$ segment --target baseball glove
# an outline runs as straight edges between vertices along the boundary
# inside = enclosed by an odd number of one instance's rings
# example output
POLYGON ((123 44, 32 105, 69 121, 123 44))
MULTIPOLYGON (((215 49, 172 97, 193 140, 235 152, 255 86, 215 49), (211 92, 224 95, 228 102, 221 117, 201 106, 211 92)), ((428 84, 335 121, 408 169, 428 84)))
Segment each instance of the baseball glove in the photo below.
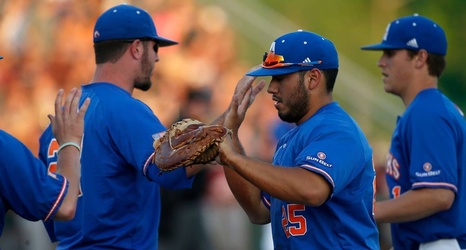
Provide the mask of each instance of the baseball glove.
POLYGON ((160 138, 154 138, 153 146, 155 151, 152 160, 162 172, 170 171, 180 167, 185 167, 197 164, 205 164, 214 161, 219 152, 218 146, 231 131, 220 125, 207 125, 197 120, 188 118, 172 124, 160 138))

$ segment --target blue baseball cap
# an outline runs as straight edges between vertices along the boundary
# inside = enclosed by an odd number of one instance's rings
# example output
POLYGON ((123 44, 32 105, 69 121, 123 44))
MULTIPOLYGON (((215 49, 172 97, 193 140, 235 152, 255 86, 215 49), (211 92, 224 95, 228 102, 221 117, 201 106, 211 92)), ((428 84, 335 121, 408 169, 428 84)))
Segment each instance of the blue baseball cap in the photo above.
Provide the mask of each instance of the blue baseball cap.
POLYGON ((387 25, 383 38, 381 43, 361 47, 362 50, 374 50, 397 49, 407 49, 417 51, 423 49, 429 53, 441 55, 446 55, 447 49, 447 42, 444 30, 436 23, 430 19, 421 16, 417 14, 400 18, 393 21, 387 25))
POLYGON ((264 55, 262 67, 256 70, 250 71, 245 75, 252 76, 273 76, 293 73, 299 71, 309 70, 314 68, 323 69, 336 69, 339 67, 338 54, 334 45, 331 41, 313 32, 300 30, 282 35, 272 42, 269 52, 264 55))
POLYGON ((3 56, 0 56, 0 59, 3 59, 3 56))
POLYGON ((151 16, 144 10, 132 5, 124 4, 120 4, 109 9, 102 14, 97 20, 94 28, 93 39, 94 43, 111 40, 140 39, 146 38, 147 39, 152 39, 158 42, 160 47, 178 44, 179 43, 159 36, 157 34, 156 28, 151 16))

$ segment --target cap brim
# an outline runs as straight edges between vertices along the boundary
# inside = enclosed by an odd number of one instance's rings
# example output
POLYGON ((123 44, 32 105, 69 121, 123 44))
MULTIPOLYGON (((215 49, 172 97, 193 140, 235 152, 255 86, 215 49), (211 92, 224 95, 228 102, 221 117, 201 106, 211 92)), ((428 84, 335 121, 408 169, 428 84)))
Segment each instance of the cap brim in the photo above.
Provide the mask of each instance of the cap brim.
POLYGON ((288 67, 268 68, 260 68, 246 73, 247 76, 272 76, 290 74, 299 71, 309 70, 317 67, 313 66, 286 66, 288 67))
POLYGON ((369 45, 361 47, 362 50, 377 50, 394 49, 400 49, 400 47, 398 46, 389 45, 389 44, 380 43, 378 44, 369 45))
POLYGON ((158 37, 154 37, 154 41, 155 39, 158 43, 159 47, 163 47, 167 46, 176 45, 179 43, 175 41, 173 41, 162 37, 156 36, 158 37))

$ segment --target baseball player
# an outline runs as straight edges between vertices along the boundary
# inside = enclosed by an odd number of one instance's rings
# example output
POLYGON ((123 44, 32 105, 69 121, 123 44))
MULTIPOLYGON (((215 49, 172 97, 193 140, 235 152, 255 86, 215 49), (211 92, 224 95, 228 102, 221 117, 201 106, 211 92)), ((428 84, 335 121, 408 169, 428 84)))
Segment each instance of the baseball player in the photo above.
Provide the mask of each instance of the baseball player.
MULTIPOLYGON (((153 140, 151 136, 166 129, 146 104, 130 96, 134 89, 148 90, 151 86, 150 78, 155 64, 159 59, 157 48, 176 44, 176 42, 158 36, 152 18, 146 11, 131 5, 122 4, 109 8, 96 20, 93 37, 96 63, 97 67, 91 83, 83 86, 83 98, 92 97, 94 101, 90 106, 86 118, 85 135, 83 141, 81 190, 75 219, 70 222, 48 224, 47 226, 53 240, 59 240, 58 249, 106 249, 111 248, 138 249, 156 249, 160 209, 159 184, 171 188, 189 188, 192 180, 184 169, 160 175, 156 168, 148 161, 153 151, 152 144, 153 140)), ((49 164, 56 160, 55 156, 47 153, 54 149, 54 137, 48 128, 40 138, 40 158, 49 164)))
MULTIPOLYGON (((147 11, 132 5, 122 4, 109 8, 96 20, 93 36, 96 67, 94 76, 90 84, 83 85, 83 98, 89 97, 93 99, 85 119, 86 125, 82 148, 82 166, 81 191, 74 220, 63 223, 59 222, 47 223, 47 228, 52 240, 59 240, 57 249, 158 249, 158 229, 160 218, 160 186, 171 189, 191 188, 194 174, 202 167, 181 168, 161 174, 158 168, 151 161, 153 150, 153 136, 167 130, 148 106, 131 96, 134 89, 147 90, 151 87, 151 78, 155 63, 159 61, 158 48, 177 44, 177 42, 158 36, 153 20, 147 11)), ((40 158, 49 165, 56 160, 56 155, 47 153, 55 150, 54 138, 49 127, 40 138, 40 158)))
MULTIPOLYGON (((245 116, 245 106, 237 105, 234 101, 230 111, 225 118, 224 126, 233 129, 233 140, 228 140, 221 144, 218 161, 225 166, 225 174, 233 193, 253 223, 258 224, 271 223, 274 249, 379 249, 378 230, 373 215, 375 170, 372 161, 372 150, 359 126, 331 97, 339 66, 337 50, 331 41, 315 33, 300 30, 279 36, 272 44, 269 52, 265 55, 261 67, 248 73, 250 83, 258 76, 273 76, 266 91, 271 94, 280 118, 284 121, 298 125, 283 136, 278 142, 272 164, 264 162, 245 156, 238 138, 238 129, 245 116)), ((247 98, 248 92, 235 94, 235 99, 241 100, 243 93, 247 98)))
POLYGON ((388 24, 381 43, 362 47, 363 50, 383 50, 377 65, 381 68, 385 91, 400 97, 406 107, 405 113, 398 118, 387 159, 386 178, 391 199, 376 204, 375 218, 377 222, 391 223, 392 240, 394 249, 466 249, 466 217, 464 212, 466 208, 466 122, 460 109, 438 89, 438 80, 445 67, 445 56, 447 52, 447 41, 444 31, 437 23, 423 16, 415 15, 396 19, 388 24))
POLYGON ((80 89, 72 89, 66 98, 64 108, 61 107, 64 91, 60 90, 55 101, 55 116, 49 114, 53 133, 56 138, 57 149, 51 152, 58 157, 55 165, 56 173, 48 172, 43 163, 33 155, 31 151, 20 141, 4 131, 0 129, 0 236, 2 232, 6 213, 11 210, 25 219, 32 221, 69 220, 73 218, 75 214, 80 172, 80 145, 83 133, 84 116, 90 101, 86 100, 78 111, 78 105, 81 94, 80 89))

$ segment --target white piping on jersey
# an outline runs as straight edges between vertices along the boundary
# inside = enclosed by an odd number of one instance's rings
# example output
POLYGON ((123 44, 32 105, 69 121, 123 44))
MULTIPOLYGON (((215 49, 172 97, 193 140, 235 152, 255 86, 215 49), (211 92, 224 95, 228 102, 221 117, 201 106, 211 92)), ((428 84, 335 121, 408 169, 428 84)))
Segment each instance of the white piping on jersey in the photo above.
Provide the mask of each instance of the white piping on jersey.
POLYGON ((412 185, 412 187, 416 187, 433 186, 433 187, 444 186, 452 189, 456 192, 458 192, 458 190, 456 186, 450 183, 442 182, 417 182, 412 185))
POLYGON ((329 181, 331 184, 334 189, 335 187, 335 185, 333 180, 331 176, 326 172, 319 168, 317 168, 311 165, 305 164, 300 166, 307 169, 310 169, 320 173, 326 177, 329 181))
POLYGON ((151 159, 154 157, 155 153, 154 151, 148 158, 145 163, 143 169, 143 175, 147 177, 147 168, 151 159))
POLYGON ((55 210, 62 199, 63 196, 65 192, 66 186, 66 185, 68 182, 66 177, 64 175, 63 177, 64 179, 61 190, 58 197, 57 198, 54 204, 47 215, 44 219, 43 221, 47 221, 51 215, 55 210))

